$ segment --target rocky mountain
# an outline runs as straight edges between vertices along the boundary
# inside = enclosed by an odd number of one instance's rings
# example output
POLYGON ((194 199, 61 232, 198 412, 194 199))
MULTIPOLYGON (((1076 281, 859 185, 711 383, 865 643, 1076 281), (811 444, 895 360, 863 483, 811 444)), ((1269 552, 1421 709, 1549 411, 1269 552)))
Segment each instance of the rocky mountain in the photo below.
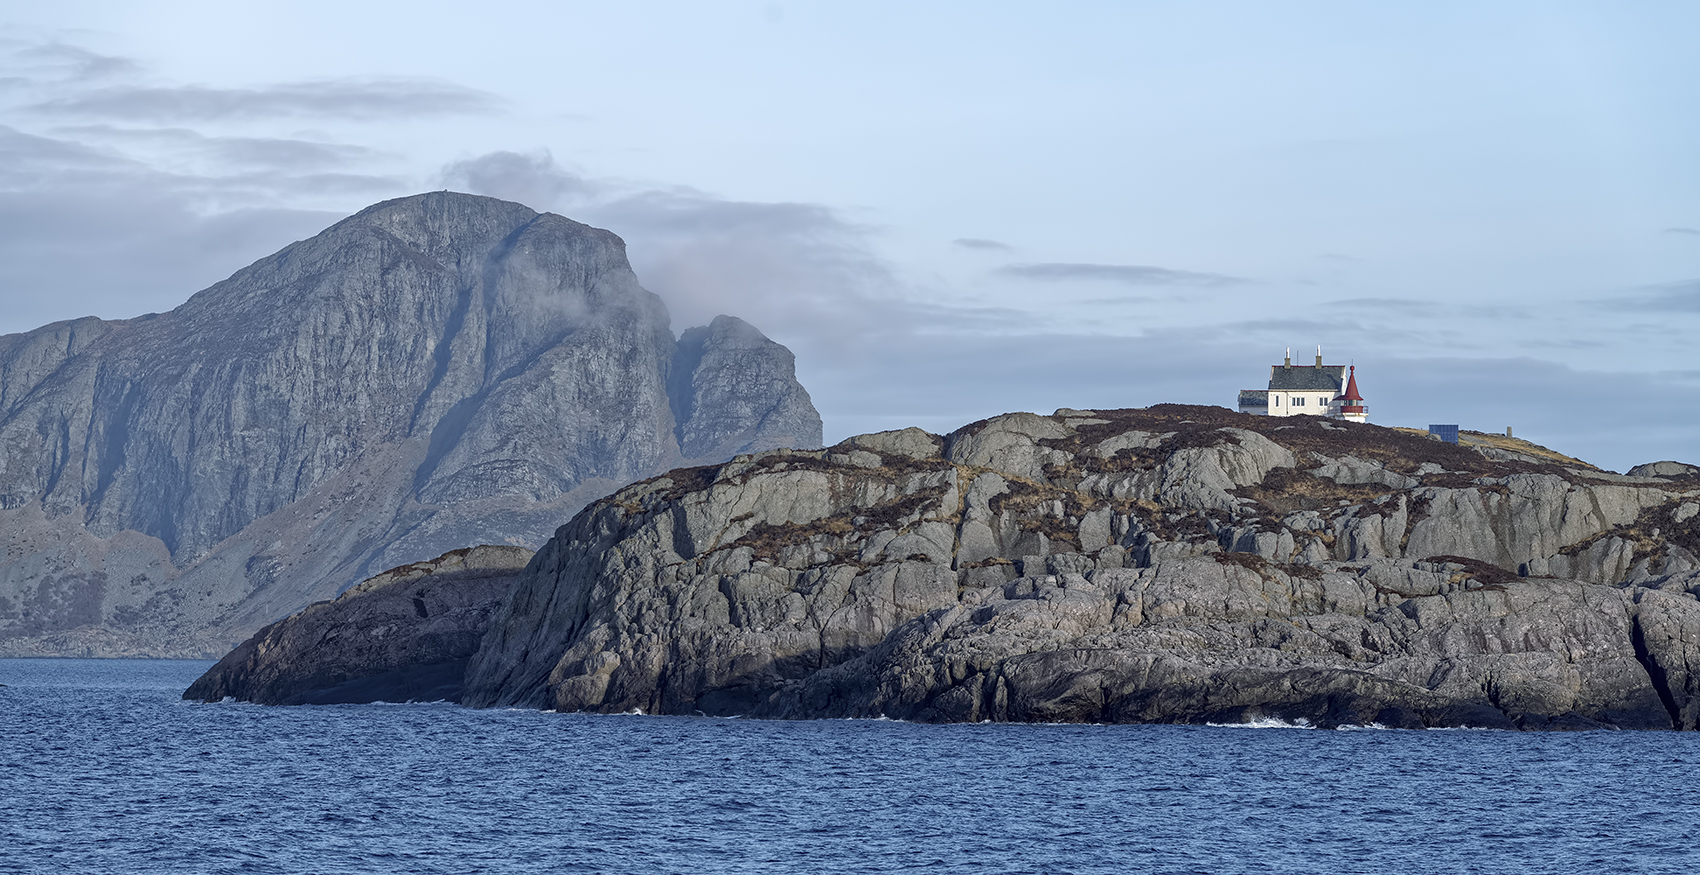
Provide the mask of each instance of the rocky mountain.
POLYGON ((588 506, 545 545, 498 604, 463 677, 463 703, 581 711, 805 717, 887 716, 922 721, 1234 722, 1265 717, 1338 725, 1696 729, 1700 710, 1700 473, 1690 466, 1661 462, 1632 477, 1540 460, 1561 456, 1531 444, 1497 442, 1493 454, 1406 431, 1306 417, 1258 418, 1216 408, 1163 405, 1151 409, 1012 414, 972 424, 941 438, 916 429, 861 436, 822 451, 771 450, 645 480, 588 506))
POLYGON ((638 285, 618 236, 554 215, 494 199, 442 192, 384 202, 248 267, 169 312, 119 321, 80 318, 0 340, 0 654, 219 656, 258 627, 381 570, 478 543, 540 546, 562 519, 617 486, 670 468, 778 446, 819 446, 821 421, 794 376, 791 353, 739 320, 723 316, 675 341, 663 302, 638 285))

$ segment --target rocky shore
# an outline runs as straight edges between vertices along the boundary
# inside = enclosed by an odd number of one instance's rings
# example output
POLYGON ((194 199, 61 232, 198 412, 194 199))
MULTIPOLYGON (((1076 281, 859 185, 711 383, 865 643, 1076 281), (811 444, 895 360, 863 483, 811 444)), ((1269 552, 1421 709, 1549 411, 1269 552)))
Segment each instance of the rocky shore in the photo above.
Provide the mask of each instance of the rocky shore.
POLYGON ((581 711, 740 715, 787 718, 881 716, 922 721, 1230 722, 1272 717, 1324 725, 1469 726, 1533 729, 1696 728, 1700 707, 1700 468, 1670 462, 1612 475, 1522 441, 1460 447, 1401 430, 1304 417, 1254 418, 1217 408, 1162 405, 1148 409, 1005 415, 939 437, 914 429, 856 437, 823 451, 773 450, 648 479, 593 503, 557 532, 500 599, 463 677, 462 703, 581 711))
POLYGON ((223 658, 185 693, 185 698, 218 701, 226 698, 271 705, 354 703, 380 701, 459 701, 465 666, 480 644, 491 616, 533 554, 527 549, 509 546, 482 546, 454 551, 432 560, 395 568, 367 580, 333 600, 315 603, 297 614, 266 627, 223 658))

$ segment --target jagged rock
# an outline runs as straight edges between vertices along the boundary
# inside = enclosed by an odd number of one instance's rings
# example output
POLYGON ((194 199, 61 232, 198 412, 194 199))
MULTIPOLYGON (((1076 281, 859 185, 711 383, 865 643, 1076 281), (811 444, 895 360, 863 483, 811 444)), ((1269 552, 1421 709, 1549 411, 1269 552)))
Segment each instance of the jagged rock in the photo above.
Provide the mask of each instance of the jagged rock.
POLYGON ((716 317, 709 326, 689 329, 679 339, 672 366, 670 388, 675 418, 680 424, 678 440, 684 459, 704 462, 719 461, 749 450, 774 447, 816 448, 821 442, 822 422, 807 393, 796 380, 794 354, 739 318, 724 315, 716 317))
POLYGON ((183 698, 210 701, 229 699, 277 705, 459 700, 465 665, 480 643, 491 614, 533 554, 527 549, 508 546, 482 546, 453 551, 433 560, 392 569, 352 587, 335 600, 317 603, 261 630, 222 659, 187 690, 183 698))
POLYGON ((1582 469, 1504 459, 1376 426, 1255 418, 1212 408, 1165 405, 1144 410, 1018 414, 974 424, 941 439, 916 430, 861 436, 819 452, 771 450, 636 483, 583 510, 542 549, 496 614, 466 673, 464 703, 610 712, 739 714, 770 717, 887 716, 926 721, 1237 721, 1266 716, 1317 723, 1525 728, 1693 728, 1700 715, 1700 569, 1677 570, 1700 537, 1700 488, 1651 477, 1633 483, 1582 469), (1548 550, 1601 577, 1521 577, 1548 550))
MULTIPOLYGON (((1410 597, 1383 592, 1362 573, 1331 571, 1310 580, 1203 558, 1150 568, 1022 579, 910 621, 871 651, 777 691, 751 712, 763 716, 887 716, 927 721, 1237 722, 1266 716, 1316 723, 1561 728, 1565 725, 1670 728, 1673 718, 1664 701, 1672 677, 1691 684, 1677 630, 1660 628, 1646 665, 1638 655, 1635 599, 1658 596, 1576 583, 1518 583, 1492 589, 1455 585, 1443 577, 1426 582, 1434 594, 1410 597), (1654 682, 1647 667, 1663 660, 1678 670, 1654 682)), ((1685 686, 1675 689, 1683 728, 1694 728, 1694 693, 1685 686)), ((1672 607, 1667 624, 1700 621, 1700 603, 1672 607)))
POLYGON ((1635 466, 1626 473, 1630 476, 1641 477, 1675 477, 1700 475, 1700 466, 1691 465, 1672 461, 1662 461, 1635 466))
POLYGON ((915 460, 923 460, 939 456, 943 445, 942 439, 919 428, 911 427, 903 429, 881 432, 851 437, 844 442, 844 446, 854 449, 866 450, 878 454, 892 454, 915 460))
POLYGON ((80 318, 0 340, 0 655, 143 652, 155 656, 217 656, 261 626, 382 569, 475 543, 542 544, 564 518, 613 487, 681 464, 783 445, 818 447, 821 424, 793 375, 791 354, 741 321, 725 317, 675 343, 662 302, 638 284, 615 234, 495 199, 440 192, 381 203, 256 263, 166 313, 119 321, 80 318))

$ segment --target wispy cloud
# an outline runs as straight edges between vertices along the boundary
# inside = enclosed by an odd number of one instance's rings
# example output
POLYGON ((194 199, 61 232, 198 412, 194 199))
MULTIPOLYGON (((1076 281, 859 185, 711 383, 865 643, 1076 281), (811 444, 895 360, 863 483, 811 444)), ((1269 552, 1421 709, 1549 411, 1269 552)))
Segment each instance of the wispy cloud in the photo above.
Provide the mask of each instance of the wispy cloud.
POLYGON ((412 188, 381 170, 383 157, 366 147, 266 133, 247 136, 216 135, 200 129, 205 121, 272 118, 294 128, 311 119, 394 118, 399 114, 489 109, 495 98, 460 86, 417 79, 347 80, 228 89, 169 86, 150 81, 144 64, 59 42, 0 39, 0 211, 0 291, 9 305, 0 314, 0 333, 80 314, 118 318, 175 306, 191 293, 291 240, 309 236, 356 206, 412 188))
POLYGON ((97 124, 53 128, 53 133, 122 148, 134 146, 175 151, 202 156, 222 164, 295 170, 338 168, 379 157, 379 153, 369 148, 347 144, 280 137, 209 136, 187 128, 134 128, 97 124))
POLYGON ((1605 309, 1618 310, 1624 309, 1646 311, 1681 312, 1700 312, 1700 279, 1644 287, 1621 297, 1596 301, 1595 303, 1605 309))
MULTIPOLYGON (((935 313, 921 313, 899 286, 887 264, 871 253, 868 229, 819 204, 737 201, 683 186, 644 186, 592 178, 556 163, 548 153, 496 152, 447 166, 441 182, 453 188, 515 200, 605 227, 627 239, 633 264, 645 286, 661 295, 676 318, 686 325, 706 322, 719 312, 740 314, 777 338, 803 339, 825 352, 879 331, 902 331, 941 318, 935 313)), ((965 319, 976 324, 999 319, 999 313, 974 309, 965 319)))
POLYGON ((1529 339, 1521 339, 1515 342, 1515 347, 1527 349, 1575 350, 1598 349, 1606 348, 1608 344, 1602 341, 1579 338, 1549 339, 1533 338, 1529 339))
POLYGON ((1010 265, 997 270, 1000 275, 1030 280, 1099 281, 1141 286, 1165 285, 1170 286, 1217 287, 1243 284, 1249 281, 1242 278, 1219 274, 1176 270, 1151 266, 1080 263, 1030 263, 1010 265))
POLYGON ((0 39, 0 58, 4 59, 3 68, 17 75, 11 79, 21 85, 37 79, 48 79, 60 82, 92 82, 138 74, 143 67, 133 59, 100 54, 78 46, 59 42, 34 42, 17 39, 0 39))
POLYGON ((1158 299, 1147 296, 1126 295, 1128 296, 1101 297, 1091 298, 1080 301, 1081 304, 1090 305, 1115 306, 1142 305, 1153 303, 1158 299))
POLYGON ((1696 236, 1700 236, 1700 229, 1688 227, 1672 227, 1664 229, 1664 233, 1696 236))
POLYGON ((501 107, 500 99, 491 94, 452 83, 420 78, 367 78, 284 83, 237 89, 199 86, 165 87, 130 85, 95 88, 34 103, 25 108, 44 114, 129 122, 170 123, 242 120, 271 117, 321 117, 348 120, 389 120, 406 117, 493 113, 501 107))
POLYGON ((0 124, 0 187, 29 187, 39 182, 44 174, 109 172, 120 170, 140 170, 140 165, 119 155, 103 151, 78 142, 33 134, 0 124))
POLYGON ((1347 309, 1377 311, 1389 311, 1412 315, 1420 315, 1433 312, 1436 308, 1435 302, 1398 298, 1354 298, 1327 302, 1322 306, 1347 309))
POLYGON ((1014 247, 998 241, 978 238, 959 238, 953 241, 954 246, 973 250, 1006 252, 1013 251, 1014 247))
POLYGON ((601 196, 608 186, 592 182, 573 170, 559 166, 548 152, 525 154, 508 151, 499 151, 449 164, 441 172, 442 181, 449 187, 526 204, 539 209, 552 209, 572 202, 601 196))

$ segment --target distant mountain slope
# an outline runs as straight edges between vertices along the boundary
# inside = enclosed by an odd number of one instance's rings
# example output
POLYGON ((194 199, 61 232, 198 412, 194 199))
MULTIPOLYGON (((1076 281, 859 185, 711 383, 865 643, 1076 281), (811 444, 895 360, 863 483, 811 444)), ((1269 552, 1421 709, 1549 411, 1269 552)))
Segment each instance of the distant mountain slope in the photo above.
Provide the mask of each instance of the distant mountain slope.
POLYGON ((821 421, 794 376, 792 354, 740 320, 723 316, 676 344, 663 302, 640 286, 614 234, 489 197, 439 192, 384 202, 253 264, 167 313, 120 321, 79 318, 0 340, 0 653, 218 655, 260 626, 380 570, 482 542, 538 546, 582 505, 619 485, 686 462, 715 461, 749 449, 820 445, 821 421))

